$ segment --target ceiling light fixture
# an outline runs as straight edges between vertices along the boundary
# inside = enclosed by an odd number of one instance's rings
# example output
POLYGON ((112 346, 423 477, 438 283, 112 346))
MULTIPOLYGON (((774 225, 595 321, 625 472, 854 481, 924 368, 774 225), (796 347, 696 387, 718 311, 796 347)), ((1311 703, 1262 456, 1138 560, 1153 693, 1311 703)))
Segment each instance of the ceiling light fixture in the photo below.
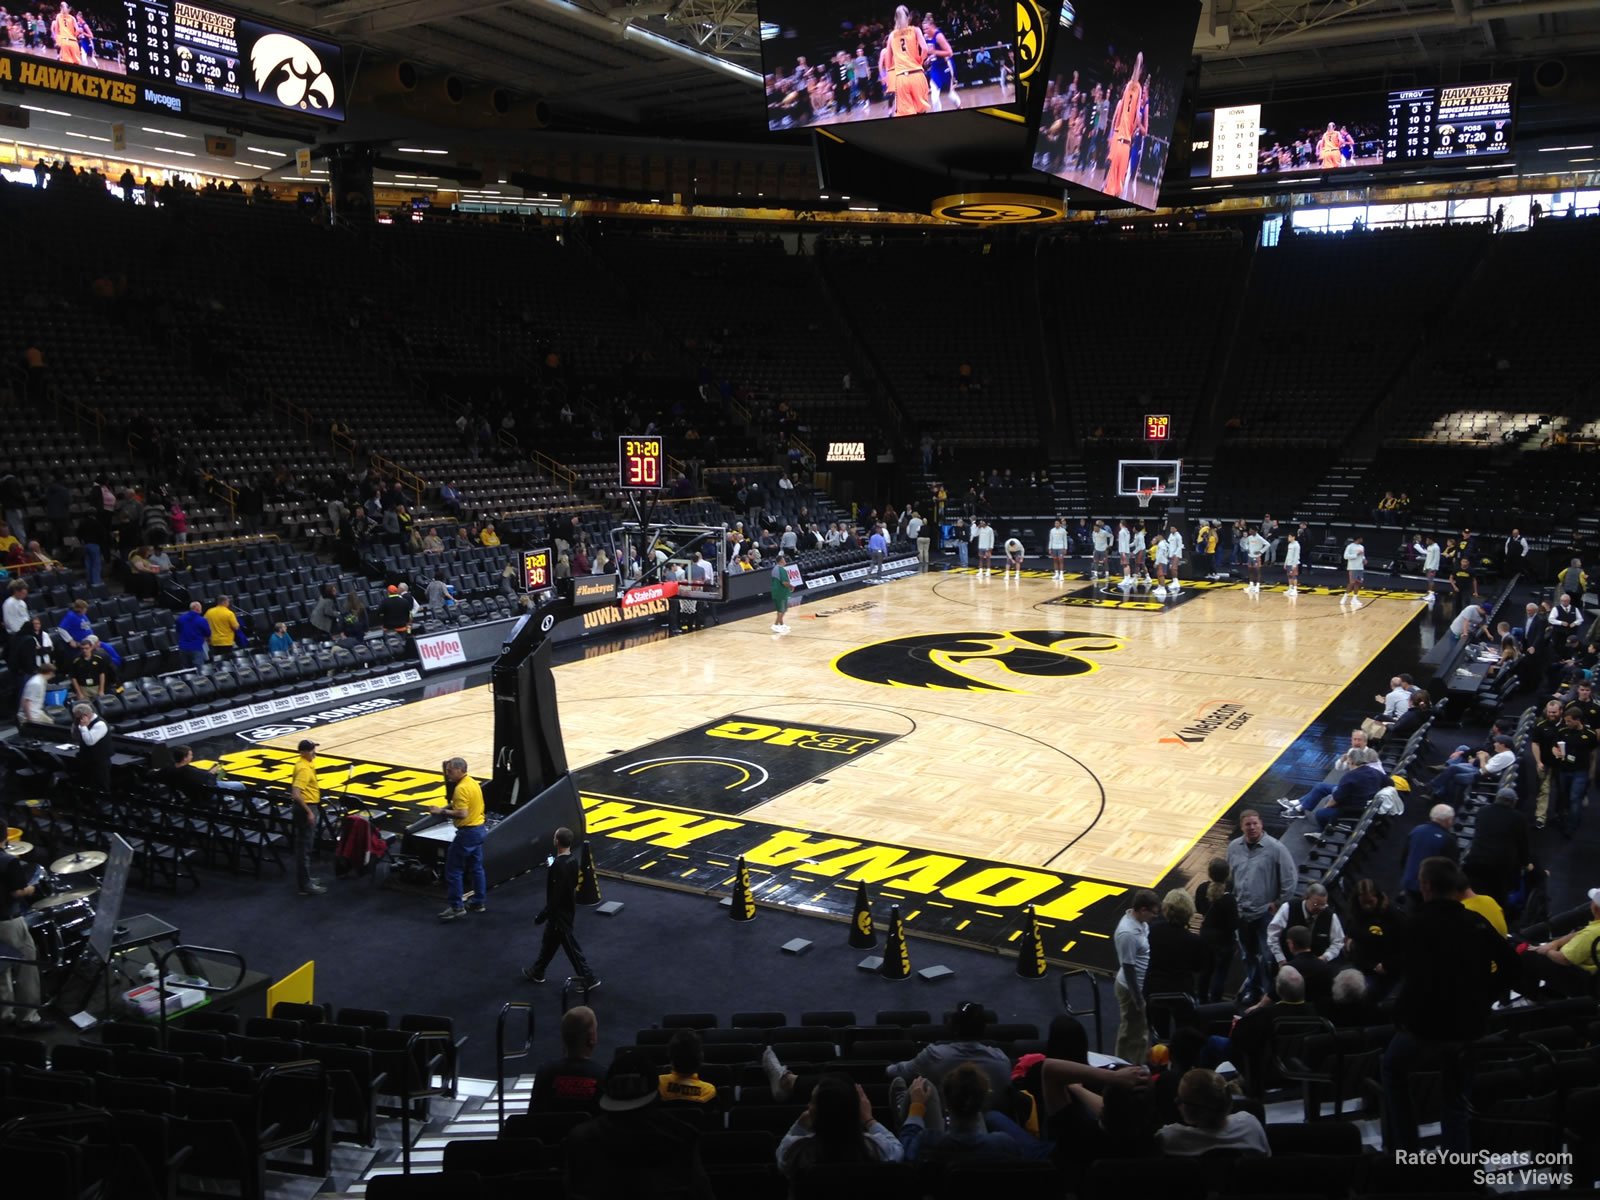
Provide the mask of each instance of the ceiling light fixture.
POLYGON ((181 139, 189 138, 189 134, 162 129, 154 127, 140 127, 143 132, 169 137, 181 139))

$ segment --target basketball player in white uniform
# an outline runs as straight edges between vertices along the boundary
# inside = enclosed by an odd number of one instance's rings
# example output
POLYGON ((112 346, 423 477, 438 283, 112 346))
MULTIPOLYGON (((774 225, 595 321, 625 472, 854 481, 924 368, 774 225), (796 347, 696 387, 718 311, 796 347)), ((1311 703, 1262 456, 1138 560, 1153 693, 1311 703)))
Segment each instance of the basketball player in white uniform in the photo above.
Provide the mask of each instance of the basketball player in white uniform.
POLYGON ((978 575, 979 579, 987 579, 991 573, 990 563, 994 546, 995 533, 992 527, 986 520, 978 519, 977 545, 979 562, 978 575))
POLYGON ((1347 590, 1341 597, 1341 607, 1348 602, 1354 610, 1362 607, 1358 594, 1363 584, 1366 561, 1365 551, 1361 536, 1356 536, 1347 544, 1343 555, 1347 568, 1347 590))
POLYGON ((1427 601, 1432 604, 1435 600, 1435 579, 1441 563, 1442 550, 1436 539, 1431 536, 1424 536, 1422 544, 1413 545, 1413 550, 1421 557, 1424 573, 1427 579, 1427 601))
POLYGON ((1300 565, 1301 548, 1296 536, 1292 533, 1287 536, 1284 557, 1284 565, 1287 581, 1287 596, 1293 598, 1297 596, 1297 588, 1300 565))
POLYGON ((1169 555, 1169 572, 1170 576, 1169 591, 1175 593, 1181 590, 1180 585, 1179 574, 1184 551, 1184 539, 1177 525, 1173 524, 1169 528, 1167 540, 1169 555))
POLYGON ((1244 542, 1247 559, 1248 576, 1250 581, 1247 585, 1246 592, 1252 594, 1260 593, 1261 585, 1261 569, 1263 557, 1270 547, 1270 542, 1262 536, 1256 529, 1252 528, 1244 542))
POLYGON ((1136 570, 1137 577, 1147 582, 1149 578, 1149 563, 1147 555, 1148 544, 1146 530, 1142 521, 1133 532, 1132 537, 1131 554, 1136 570))
POLYGON ((1091 582, 1102 577, 1109 579, 1108 564, 1108 556, 1112 541, 1112 535, 1110 529, 1098 520, 1094 524, 1092 536, 1093 555, 1091 573, 1091 582))
POLYGON ((1123 574, 1122 583, 1126 586, 1132 586, 1133 580, 1130 570, 1130 553, 1132 542, 1132 536, 1126 521, 1120 521, 1116 537, 1117 551, 1119 555, 1123 574))
POLYGON ((1064 577, 1064 559, 1068 552, 1070 537, 1063 518, 1058 518, 1049 534, 1048 549, 1054 568, 1053 581, 1062 581, 1064 577))
POLYGON ((1159 599, 1165 599, 1169 593, 1166 585, 1170 560, 1170 545, 1164 537, 1158 537, 1154 546, 1156 584, 1152 594, 1159 599))
POLYGON ((1010 537, 1003 543, 1006 556, 1005 578, 1009 580, 1013 570, 1019 583, 1024 562, 1025 552, 1023 545, 1016 537, 1010 537))

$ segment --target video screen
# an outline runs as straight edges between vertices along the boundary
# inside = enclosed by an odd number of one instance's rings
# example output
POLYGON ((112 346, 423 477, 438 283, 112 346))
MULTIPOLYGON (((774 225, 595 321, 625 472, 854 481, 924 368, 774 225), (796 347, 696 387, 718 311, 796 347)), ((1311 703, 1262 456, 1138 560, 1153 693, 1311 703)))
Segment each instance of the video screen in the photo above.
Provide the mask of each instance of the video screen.
POLYGON ((0 21, 8 42, 0 48, 68 65, 120 75, 128 74, 125 63, 125 17, 123 0, 78 0, 68 3, 36 0, 0 6, 0 21))
POLYGON ((879 0, 761 0, 759 7, 769 130, 775 131, 946 112, 1010 103, 1016 99, 1016 0, 960 0, 930 7, 889 4, 879 0))
POLYGON ((1384 163, 1388 108, 1381 99, 1364 97, 1317 101, 1268 104, 1262 110, 1259 144, 1259 173, 1264 176, 1318 173, 1363 167, 1378 167, 1384 163))
POLYGON ((1033 166, 1049 175, 1144 208, 1155 208, 1167 162, 1201 8, 1195 0, 1065 0, 1046 60, 1046 89, 1034 146, 1033 166))

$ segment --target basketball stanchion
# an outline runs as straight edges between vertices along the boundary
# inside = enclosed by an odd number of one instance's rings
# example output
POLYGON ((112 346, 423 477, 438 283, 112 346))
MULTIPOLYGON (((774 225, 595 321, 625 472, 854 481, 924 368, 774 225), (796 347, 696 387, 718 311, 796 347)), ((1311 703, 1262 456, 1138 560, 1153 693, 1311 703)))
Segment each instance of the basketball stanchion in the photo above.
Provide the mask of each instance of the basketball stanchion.
POLYGON ((864 879, 859 883, 849 938, 849 946, 856 948, 870 948, 876 946, 876 939, 870 901, 864 879))
POLYGON ((891 909, 885 952, 879 972, 884 978, 895 980, 904 980, 911 975, 911 962, 902 923, 899 905, 893 905, 891 909))
POLYGON ((738 859, 729 909, 730 916, 734 921, 745 922, 754 920, 757 910, 751 891, 748 870, 743 855, 738 859))
POLYGON ((597 905, 602 900, 590 842, 586 839, 581 846, 579 870, 579 878, 575 893, 575 903, 587 906, 597 905))
POLYGON ((1034 906, 1030 905, 1026 907, 1015 973, 1020 979, 1044 979, 1048 973, 1041 933, 1036 919, 1034 906))

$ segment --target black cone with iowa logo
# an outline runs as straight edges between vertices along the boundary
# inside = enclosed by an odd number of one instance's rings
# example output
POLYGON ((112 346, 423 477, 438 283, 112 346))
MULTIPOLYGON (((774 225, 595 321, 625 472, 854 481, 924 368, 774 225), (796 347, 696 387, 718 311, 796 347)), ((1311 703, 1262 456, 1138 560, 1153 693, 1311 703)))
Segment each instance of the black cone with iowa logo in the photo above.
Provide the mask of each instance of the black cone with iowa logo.
POLYGON ((854 948, 862 949, 876 946, 876 937, 870 903, 865 881, 859 883, 849 937, 849 945, 854 948))
POLYGON ((911 964, 899 907, 895 904, 891 909, 887 940, 883 960, 878 972, 884 977, 893 980, 903 980, 909 977, 911 970, 911 964))
POLYGON ((1026 979, 1042 979, 1046 977, 1047 967, 1041 934, 1036 918, 1034 906, 1030 905, 1026 908, 1015 971, 1018 977, 1026 979))
POLYGON ((743 856, 738 858, 731 896, 730 916, 734 921, 745 922, 754 920, 756 913, 756 907, 751 891, 748 870, 743 856))
POLYGON ((579 877, 575 893, 575 902, 587 906, 600 904, 601 898, 591 845, 586 839, 581 845, 579 877))

